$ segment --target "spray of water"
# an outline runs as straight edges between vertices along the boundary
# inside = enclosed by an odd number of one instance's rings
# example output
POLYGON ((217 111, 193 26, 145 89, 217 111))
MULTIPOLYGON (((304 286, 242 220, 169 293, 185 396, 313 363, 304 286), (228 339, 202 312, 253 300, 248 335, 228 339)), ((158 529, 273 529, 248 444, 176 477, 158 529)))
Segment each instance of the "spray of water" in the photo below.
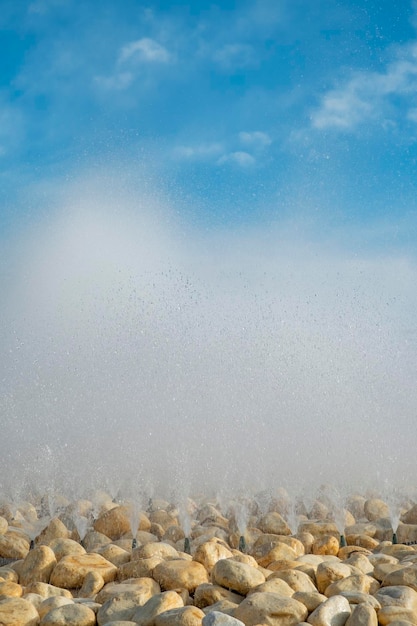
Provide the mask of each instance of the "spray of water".
MULTIPOLYGON (((299 236, 296 226, 280 224, 213 233, 183 224, 170 204, 142 194, 103 193, 96 185, 75 186, 24 233, 17 233, 11 246, 1 241, 6 260, 1 277, 0 379, 2 424, 1 448, 3 493, 20 488, 40 492, 54 481, 54 488, 73 493, 103 489, 117 500, 120 486, 134 481, 148 495, 167 495, 182 485, 181 498, 193 493, 274 491, 276 485, 290 482, 300 489, 329 480, 346 487, 387 477, 393 484, 414 471, 414 457, 417 355, 415 328, 417 268, 414 260, 403 256, 357 255, 326 240, 299 236)), ((101 498, 92 498, 97 516, 101 498)), ((190 528, 185 515, 181 522, 190 528)))

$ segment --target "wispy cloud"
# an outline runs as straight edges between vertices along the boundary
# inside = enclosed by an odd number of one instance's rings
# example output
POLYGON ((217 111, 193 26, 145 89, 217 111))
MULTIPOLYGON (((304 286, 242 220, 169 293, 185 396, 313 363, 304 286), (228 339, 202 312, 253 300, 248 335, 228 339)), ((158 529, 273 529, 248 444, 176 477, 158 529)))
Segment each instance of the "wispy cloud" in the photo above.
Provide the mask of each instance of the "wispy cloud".
POLYGON ((123 46, 120 52, 119 59, 119 63, 124 63, 127 61, 131 60, 150 63, 168 63, 172 58, 171 53, 162 45, 153 39, 149 38, 143 38, 129 43, 123 46))
POLYGON ((243 131, 239 133, 239 139, 242 144, 250 146, 257 148, 264 148, 272 144, 272 140, 270 136, 266 133, 261 131, 253 131, 249 132, 247 131, 243 131))
POLYGON ((378 121, 384 121, 392 115, 395 119, 403 114, 404 108, 413 110, 416 104, 417 78, 417 41, 397 51, 396 59, 387 64, 385 71, 379 72, 357 72, 348 80, 340 86, 327 92, 323 97, 320 106, 312 113, 311 122, 313 128, 320 129, 332 128, 343 130, 353 129, 363 122, 371 120, 378 121), (396 96, 402 100, 400 108, 394 101, 396 96))
POLYGON ((165 65, 169 63, 173 60, 173 56, 167 49, 154 39, 145 37, 125 44, 120 49, 113 73, 106 75, 99 75, 94 77, 94 82, 101 87, 111 90, 122 90, 126 89, 134 82, 139 70, 151 65, 165 65))
POLYGON ((230 164, 237 165, 241 167, 249 167, 255 164, 256 160, 252 155, 247 152, 243 151, 235 151, 224 155, 218 159, 217 164, 219 165, 230 164))

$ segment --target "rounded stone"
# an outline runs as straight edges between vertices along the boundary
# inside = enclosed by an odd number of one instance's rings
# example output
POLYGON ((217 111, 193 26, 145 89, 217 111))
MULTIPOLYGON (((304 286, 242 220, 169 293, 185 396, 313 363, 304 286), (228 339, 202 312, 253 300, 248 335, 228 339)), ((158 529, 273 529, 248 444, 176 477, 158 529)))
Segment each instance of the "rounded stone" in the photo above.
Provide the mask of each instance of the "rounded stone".
POLYGON ((167 559, 178 558, 179 555, 177 550, 169 544, 164 542, 149 542, 136 549, 134 556, 133 554, 131 559, 144 559, 152 557, 158 557, 163 559, 167 559))
POLYGON ((312 550, 313 554, 322 555, 337 555, 340 547, 338 539, 332 535, 323 535, 317 538, 316 538, 312 546, 312 550))
POLYGON ((270 512, 261 518, 258 524, 258 527, 262 532, 271 534, 280 535, 291 535, 291 530, 287 523, 281 515, 277 512, 270 512))
POLYGON ((345 626, 378 626, 378 619, 377 614, 374 608, 368 604, 357 604, 353 609, 351 614, 346 622, 345 626))
POLYGON ((227 600, 236 604, 238 604, 244 599, 242 595, 230 591, 219 585, 215 585, 210 583, 203 583, 196 588, 194 594, 194 605, 202 609, 203 609, 216 603, 223 600, 227 600))
POLYGON ((35 607, 28 601, 22 598, 8 598, 0 601, 0 622, 1 626, 38 626, 39 622, 39 616, 35 607))
POLYGON ((294 591, 313 592, 317 591, 316 587, 310 577, 305 573, 299 570, 288 569, 275 572, 267 579, 279 578, 285 581, 294 591))
POLYGON ((166 591, 156 595, 151 598, 142 606, 136 609, 131 619, 139 626, 148 626, 154 623, 156 616, 167 611, 175 608, 179 608, 183 606, 183 601, 180 595, 173 591, 166 591))
POLYGON ((56 608, 58 608, 68 604, 73 604, 73 600, 62 596, 56 596, 49 598, 45 599, 38 607, 38 611, 40 618, 43 618, 47 613, 56 608))
POLYGON ((44 615, 40 622, 40 626, 96 626, 96 616, 93 610, 81 604, 72 603, 59 607, 53 609, 44 615))
POLYGON ((85 548, 77 542, 72 539, 68 538, 58 537, 49 542, 48 547, 54 552, 55 556, 57 562, 61 560, 64 556, 85 554, 86 552, 85 548))
POLYGON ((15 559, 24 559, 28 554, 30 545, 28 540, 24 537, 15 533, 9 529, 5 534, 0 534, 0 557, 15 559))
POLYGON ((103 578, 104 582, 109 582, 114 580, 118 569, 111 563, 99 555, 94 553, 82 555, 68 556, 61 559, 54 569, 50 580, 51 584, 67 589, 79 588, 81 587, 88 572, 93 571, 99 572, 103 578))
POLYGON ((193 560, 202 564, 209 573, 211 572, 216 562, 222 559, 232 558, 233 554, 229 548, 224 544, 214 539, 209 541, 199 545, 194 553, 193 560))
POLYGON ((156 616, 153 622, 154 626, 200 626, 205 615, 202 610, 194 606, 187 606, 176 608, 163 612, 156 616))
POLYGON ((162 590, 166 591, 181 588, 187 589, 188 592, 193 593, 197 586, 208 581, 208 574, 206 569, 201 563, 194 561, 188 561, 180 559, 164 561, 157 565, 153 572, 153 577, 159 584, 162 590))
POLYGON ((365 501, 364 506, 364 512, 367 519, 372 522, 377 520, 381 518, 388 518, 390 515, 390 511, 388 506, 385 502, 380 499, 376 498, 372 498, 365 501))
POLYGON ((42 582, 49 583, 50 577, 53 570, 57 563, 54 551, 49 547, 45 545, 41 545, 30 551, 19 567, 19 579, 22 585, 26 586, 34 582, 42 582))
POLYGON ((8 523, 6 519, 4 517, 0 516, 0 535, 4 535, 7 532, 8 528, 8 523))
POLYGON ((134 600, 139 605, 143 605, 154 595, 161 592, 159 584, 151 578, 138 578, 129 583, 108 583, 97 595, 95 599, 98 603, 103 604, 109 600, 115 598, 129 598, 134 600))
POLYGON ((223 559, 216 563, 212 571, 212 579, 214 583, 243 595, 245 595, 252 589, 265 582, 265 576, 256 568, 249 565, 228 559, 223 559))
POLYGON ((218 611, 211 611, 203 618, 202 622, 202 626, 245 626, 243 622, 231 616, 218 611))
POLYGON ((234 616, 241 621, 247 626, 254 626, 265 623, 271 626, 296 626, 300 622, 304 621, 308 614, 307 608, 301 603, 291 598, 286 598, 274 593, 254 593, 249 596, 235 609, 234 616))
POLYGON ((313 626, 327 626, 330 624, 333 626, 344 626, 348 618, 351 614, 351 610, 348 600, 342 596, 338 595, 335 595, 318 606, 308 618, 307 622, 313 626))
POLYGON ((0 582, 0 600, 4 599, 8 597, 21 597, 23 592, 22 586, 12 581, 9 580, 0 582))

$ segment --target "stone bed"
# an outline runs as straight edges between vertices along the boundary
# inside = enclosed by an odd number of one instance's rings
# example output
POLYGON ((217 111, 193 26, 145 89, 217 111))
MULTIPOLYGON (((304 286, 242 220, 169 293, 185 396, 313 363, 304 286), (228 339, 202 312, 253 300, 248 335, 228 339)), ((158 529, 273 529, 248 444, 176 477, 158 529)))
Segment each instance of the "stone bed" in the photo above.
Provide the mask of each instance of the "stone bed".
POLYGON ((187 501, 191 523, 190 554, 184 552, 184 535, 175 506, 163 500, 153 500, 147 511, 140 513, 137 546, 133 548, 130 527, 131 510, 129 504, 114 503, 110 496, 100 494, 100 509, 89 500, 68 501, 56 495, 57 511, 30 547, 30 537, 36 535, 43 502, 23 502, 18 507, 5 503, 0 506, 0 626, 176 626, 244 625, 249 626, 299 626, 305 624, 316 626, 417 626, 417 553, 415 545, 404 545, 417 540, 417 505, 405 500, 397 534, 399 543, 393 545, 389 509, 383 500, 355 495, 348 498, 344 512, 346 546, 340 547, 340 535, 325 497, 317 500, 309 510, 298 507, 297 532, 294 536, 285 520, 289 505, 285 497, 275 498, 263 512, 254 500, 247 504, 247 526, 244 552, 238 550, 240 536, 234 514, 223 515, 215 500, 187 501), (78 515, 89 521, 90 527, 81 541, 74 523, 78 515))

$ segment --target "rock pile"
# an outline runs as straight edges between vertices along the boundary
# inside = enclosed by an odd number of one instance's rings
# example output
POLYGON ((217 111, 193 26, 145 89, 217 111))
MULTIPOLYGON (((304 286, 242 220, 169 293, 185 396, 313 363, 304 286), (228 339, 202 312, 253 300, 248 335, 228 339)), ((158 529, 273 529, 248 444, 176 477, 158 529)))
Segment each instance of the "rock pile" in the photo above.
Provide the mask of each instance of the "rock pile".
POLYGON ((138 532, 132 537, 132 515, 128 503, 114 503, 108 495, 100 493, 99 507, 94 499, 69 502, 59 495, 54 498, 59 504, 54 518, 45 518, 42 501, 0 504, 0 625, 5 626, 219 626, 417 626, 417 546, 406 544, 417 540, 417 504, 405 501, 397 533, 399 543, 392 544, 393 533, 388 505, 380 499, 351 495, 343 512, 345 546, 327 498, 318 499, 308 511, 299 506, 295 535, 286 520, 288 509, 285 497, 272 499, 261 507, 256 500, 246 502, 245 553, 238 549, 242 542, 232 506, 226 515, 215 500, 187 501, 190 526, 189 553, 184 551, 185 539, 178 510, 169 502, 153 499, 148 509, 136 516, 138 532))

